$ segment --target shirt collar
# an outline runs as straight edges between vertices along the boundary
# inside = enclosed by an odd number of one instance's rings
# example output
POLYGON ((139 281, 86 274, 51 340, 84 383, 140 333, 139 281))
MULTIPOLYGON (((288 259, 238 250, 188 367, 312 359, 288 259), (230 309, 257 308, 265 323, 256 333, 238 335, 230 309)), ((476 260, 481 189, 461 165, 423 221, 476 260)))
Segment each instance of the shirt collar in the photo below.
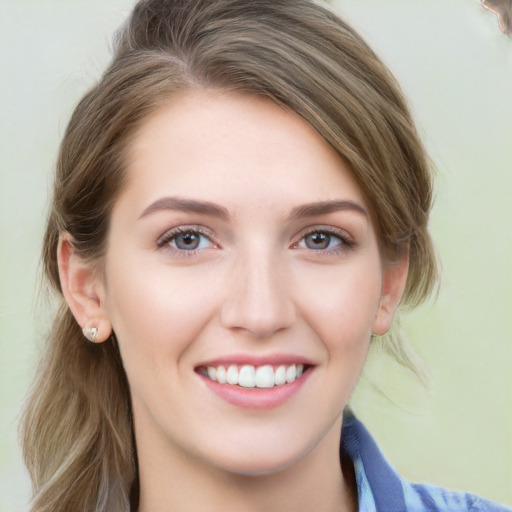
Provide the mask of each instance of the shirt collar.
POLYGON ((354 465, 358 492, 358 503, 360 512, 375 512, 379 510, 407 510, 401 479, 382 454, 373 438, 361 422, 348 410, 344 412, 342 438, 340 448, 340 457, 343 450, 348 454, 354 465))

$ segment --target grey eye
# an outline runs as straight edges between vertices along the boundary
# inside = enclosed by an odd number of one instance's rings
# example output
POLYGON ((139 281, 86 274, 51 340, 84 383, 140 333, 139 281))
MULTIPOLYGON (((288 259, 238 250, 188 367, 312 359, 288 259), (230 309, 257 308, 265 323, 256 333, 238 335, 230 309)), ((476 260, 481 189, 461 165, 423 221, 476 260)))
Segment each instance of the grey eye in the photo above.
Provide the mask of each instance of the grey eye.
POLYGON ((174 239, 174 243, 177 248, 183 250, 194 250, 198 248, 200 244, 201 235, 193 232, 188 232, 176 236, 174 239))
MULTIPOLYGON (((323 250, 335 247, 341 244, 341 240, 336 236, 329 233, 321 232, 316 232, 306 235, 303 239, 303 243, 306 248, 314 250, 323 250)), ((302 246, 302 242, 300 245, 302 246)))
POLYGON ((167 243, 177 250, 186 251, 191 251, 208 248, 213 245, 210 239, 206 236, 196 231, 184 231, 175 234, 169 238, 167 243))

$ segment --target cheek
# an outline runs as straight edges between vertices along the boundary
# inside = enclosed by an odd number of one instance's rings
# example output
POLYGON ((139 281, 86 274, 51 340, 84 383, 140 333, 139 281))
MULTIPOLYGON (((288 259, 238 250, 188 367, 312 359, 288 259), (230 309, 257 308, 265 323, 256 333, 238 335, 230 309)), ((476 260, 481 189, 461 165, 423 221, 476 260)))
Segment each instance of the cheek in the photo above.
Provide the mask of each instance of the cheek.
POLYGON ((307 281, 303 280, 301 288, 302 306, 306 320, 320 336, 331 352, 344 352, 363 349, 369 341, 373 322, 378 310, 381 287, 381 279, 380 264, 373 264, 369 261, 367 265, 362 265, 333 268, 328 273, 323 268, 316 276, 312 275, 307 281))
MULTIPOLYGON (((214 312, 215 296, 215 283, 208 277, 211 273, 192 272, 191 267, 173 267, 158 262, 138 261, 134 258, 124 258, 123 264, 111 265, 108 274, 107 308, 114 331, 118 339, 127 371, 131 361, 150 360, 152 365, 164 364, 168 366, 172 360, 177 360, 194 340, 214 312)), ((112 261, 119 261, 112 254, 112 261)))

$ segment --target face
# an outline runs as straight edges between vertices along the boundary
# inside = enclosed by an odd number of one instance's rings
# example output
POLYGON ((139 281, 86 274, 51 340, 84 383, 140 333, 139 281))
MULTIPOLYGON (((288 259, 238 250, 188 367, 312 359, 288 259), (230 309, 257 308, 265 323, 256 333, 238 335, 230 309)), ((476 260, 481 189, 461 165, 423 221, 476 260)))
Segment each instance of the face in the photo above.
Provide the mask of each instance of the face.
POLYGON ((301 118, 262 98, 195 90, 176 99, 147 119, 136 135, 128 155, 128 180, 113 211, 104 266, 101 305, 117 336, 131 391, 138 451, 190 457, 204 465, 244 474, 269 473, 291 465, 313 450, 333 431, 339 436, 340 417, 363 367, 372 331, 386 330, 391 319, 390 295, 394 285, 393 269, 383 264, 366 202, 346 165, 329 145, 301 118))

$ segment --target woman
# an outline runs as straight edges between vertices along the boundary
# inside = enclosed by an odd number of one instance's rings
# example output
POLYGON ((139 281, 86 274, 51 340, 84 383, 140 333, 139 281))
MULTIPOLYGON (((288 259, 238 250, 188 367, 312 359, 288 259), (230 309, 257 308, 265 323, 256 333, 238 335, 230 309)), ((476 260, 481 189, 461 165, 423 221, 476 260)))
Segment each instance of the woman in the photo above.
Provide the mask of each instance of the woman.
MULTIPOLYGON (((140 1, 118 38, 114 60, 98 85, 78 104, 62 144, 44 250, 45 269, 52 285, 65 299, 54 324, 24 420, 24 454, 34 482, 34 510, 504 510, 474 497, 406 483, 388 466, 362 425, 345 408, 364 364, 371 337, 387 334, 398 306, 415 306, 427 298, 436 284, 436 266, 427 225, 433 190, 426 158, 402 96, 389 72, 353 30, 326 8, 309 1, 140 1)), ((389 337, 390 351, 400 347, 389 337)))

